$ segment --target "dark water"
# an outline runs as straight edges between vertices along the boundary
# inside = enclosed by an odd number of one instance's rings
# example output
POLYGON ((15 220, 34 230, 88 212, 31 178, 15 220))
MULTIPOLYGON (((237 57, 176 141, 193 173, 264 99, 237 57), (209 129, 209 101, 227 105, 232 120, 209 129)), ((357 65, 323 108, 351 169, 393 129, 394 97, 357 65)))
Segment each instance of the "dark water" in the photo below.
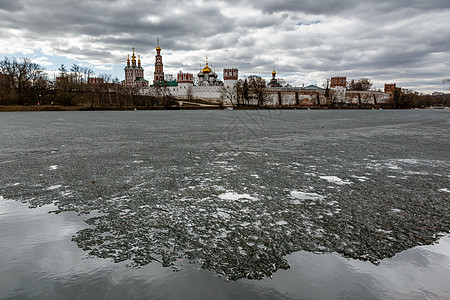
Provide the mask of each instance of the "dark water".
POLYGON ((384 111, 276 111, 228 112, 210 111, 178 112, 0 113, 0 241, 0 298, 89 299, 108 298, 251 299, 356 299, 360 298, 442 299, 449 298, 450 258, 449 218, 450 175, 449 112, 434 110, 384 111), (265 279, 249 280, 244 277, 265 279))

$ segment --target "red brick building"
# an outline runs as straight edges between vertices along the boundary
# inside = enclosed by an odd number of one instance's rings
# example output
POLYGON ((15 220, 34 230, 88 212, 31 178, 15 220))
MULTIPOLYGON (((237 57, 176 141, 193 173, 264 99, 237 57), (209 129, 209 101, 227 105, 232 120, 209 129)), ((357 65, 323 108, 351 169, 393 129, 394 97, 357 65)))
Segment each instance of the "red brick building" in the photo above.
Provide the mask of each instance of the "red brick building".
POLYGON ((125 80, 122 81, 122 85, 126 86, 137 87, 143 88, 148 87, 149 83, 148 81, 144 79, 144 70, 142 66, 141 65, 141 61, 139 56, 138 60, 136 65, 136 57, 134 51, 134 47, 133 49, 131 64, 130 63, 130 58, 128 57, 127 61, 127 65, 124 69, 125 73, 125 80))
POLYGON ((155 67, 153 84, 155 84, 159 82, 163 82, 165 80, 163 66, 161 53, 161 49, 159 45, 159 38, 158 40, 158 44, 156 49, 157 53, 155 57, 155 67))
POLYGON ((330 88, 336 87, 339 86, 346 88, 347 84, 346 81, 346 77, 332 77, 330 83, 330 88))
POLYGON ((396 89, 396 83, 392 83, 394 84, 385 84, 384 88, 384 92, 387 93, 391 94, 393 95, 396 89))
POLYGON ((177 82, 181 84, 181 83, 185 83, 194 84, 194 75, 191 73, 183 73, 180 71, 177 75, 177 82))
POLYGON ((89 77, 88 80, 88 84, 103 84, 104 82, 103 78, 89 77))

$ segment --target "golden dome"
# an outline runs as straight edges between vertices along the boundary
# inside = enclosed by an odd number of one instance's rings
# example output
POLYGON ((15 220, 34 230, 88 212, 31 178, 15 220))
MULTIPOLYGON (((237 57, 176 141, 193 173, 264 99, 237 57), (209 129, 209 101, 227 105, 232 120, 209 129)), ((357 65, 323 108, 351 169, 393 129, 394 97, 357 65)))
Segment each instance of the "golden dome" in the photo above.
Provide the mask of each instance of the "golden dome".
POLYGON ((132 59, 132 63, 133 61, 135 64, 136 61, 136 57, 134 52, 135 50, 134 46, 132 49, 133 49, 132 59))
POLYGON ((206 67, 204 68, 203 68, 202 72, 205 73, 209 73, 213 71, 209 68, 208 63, 206 63, 206 67))
POLYGON ((161 49, 159 45, 159 37, 157 40, 157 46, 156 50, 159 50, 160 52, 161 49))
POLYGON ((276 71, 274 70, 273 69, 272 75, 275 76, 276 75, 276 71))

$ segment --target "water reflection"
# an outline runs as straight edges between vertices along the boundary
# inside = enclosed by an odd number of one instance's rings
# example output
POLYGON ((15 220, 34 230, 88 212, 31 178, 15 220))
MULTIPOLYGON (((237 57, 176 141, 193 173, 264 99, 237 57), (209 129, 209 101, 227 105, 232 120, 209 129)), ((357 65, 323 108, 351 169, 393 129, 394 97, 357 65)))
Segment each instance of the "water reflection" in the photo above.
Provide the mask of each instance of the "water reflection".
POLYGON ((169 268, 164 268, 158 263, 152 263, 141 268, 127 268, 124 263, 113 264, 107 259, 89 257, 70 240, 71 236, 87 225, 83 221, 87 216, 69 212, 56 215, 45 213, 54 208, 50 205, 35 209, 28 209, 26 204, 2 199, 0 203, 0 253, 0 295, 5 299, 43 298, 48 299, 123 299, 127 298, 176 299, 307 299, 344 299, 363 298, 385 299, 389 298, 404 299, 444 299, 450 292, 447 280, 450 276, 450 236, 444 236, 437 245, 416 247, 398 254, 392 259, 383 260, 379 266, 366 262, 346 259, 336 254, 316 254, 302 251, 286 256, 292 269, 276 272, 272 280, 252 281, 244 279, 234 282, 229 282, 195 265, 186 265, 178 272, 174 272, 169 268))

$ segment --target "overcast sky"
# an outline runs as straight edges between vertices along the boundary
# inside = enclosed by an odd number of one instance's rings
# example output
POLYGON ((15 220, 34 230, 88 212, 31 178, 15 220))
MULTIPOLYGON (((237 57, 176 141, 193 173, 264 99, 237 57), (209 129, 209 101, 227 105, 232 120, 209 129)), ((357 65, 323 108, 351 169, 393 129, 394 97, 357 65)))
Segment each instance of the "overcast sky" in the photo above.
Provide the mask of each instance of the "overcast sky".
POLYGON ((210 65, 221 75, 223 67, 238 67, 240 77, 254 74, 269 78, 273 69, 277 70, 277 75, 293 85, 314 84, 321 86, 326 79, 335 76, 345 76, 349 79, 367 77, 374 81, 374 88, 383 88, 385 83, 395 83, 399 86, 421 92, 450 91, 450 84, 442 85, 442 80, 450 77, 450 0, 444 0, 325 0, 295 0, 279 1, 275 0, 185 1, 167 0, 163 1, 65 0, 0 0, 0 57, 27 57, 44 66, 48 71, 55 70, 63 63, 69 67, 74 63, 92 68, 97 75, 103 73, 110 74, 122 80, 124 76, 123 69, 133 46, 141 56, 147 80, 153 81, 154 59, 157 38, 160 38, 165 74, 175 74, 180 71, 197 73, 207 57, 210 65))

